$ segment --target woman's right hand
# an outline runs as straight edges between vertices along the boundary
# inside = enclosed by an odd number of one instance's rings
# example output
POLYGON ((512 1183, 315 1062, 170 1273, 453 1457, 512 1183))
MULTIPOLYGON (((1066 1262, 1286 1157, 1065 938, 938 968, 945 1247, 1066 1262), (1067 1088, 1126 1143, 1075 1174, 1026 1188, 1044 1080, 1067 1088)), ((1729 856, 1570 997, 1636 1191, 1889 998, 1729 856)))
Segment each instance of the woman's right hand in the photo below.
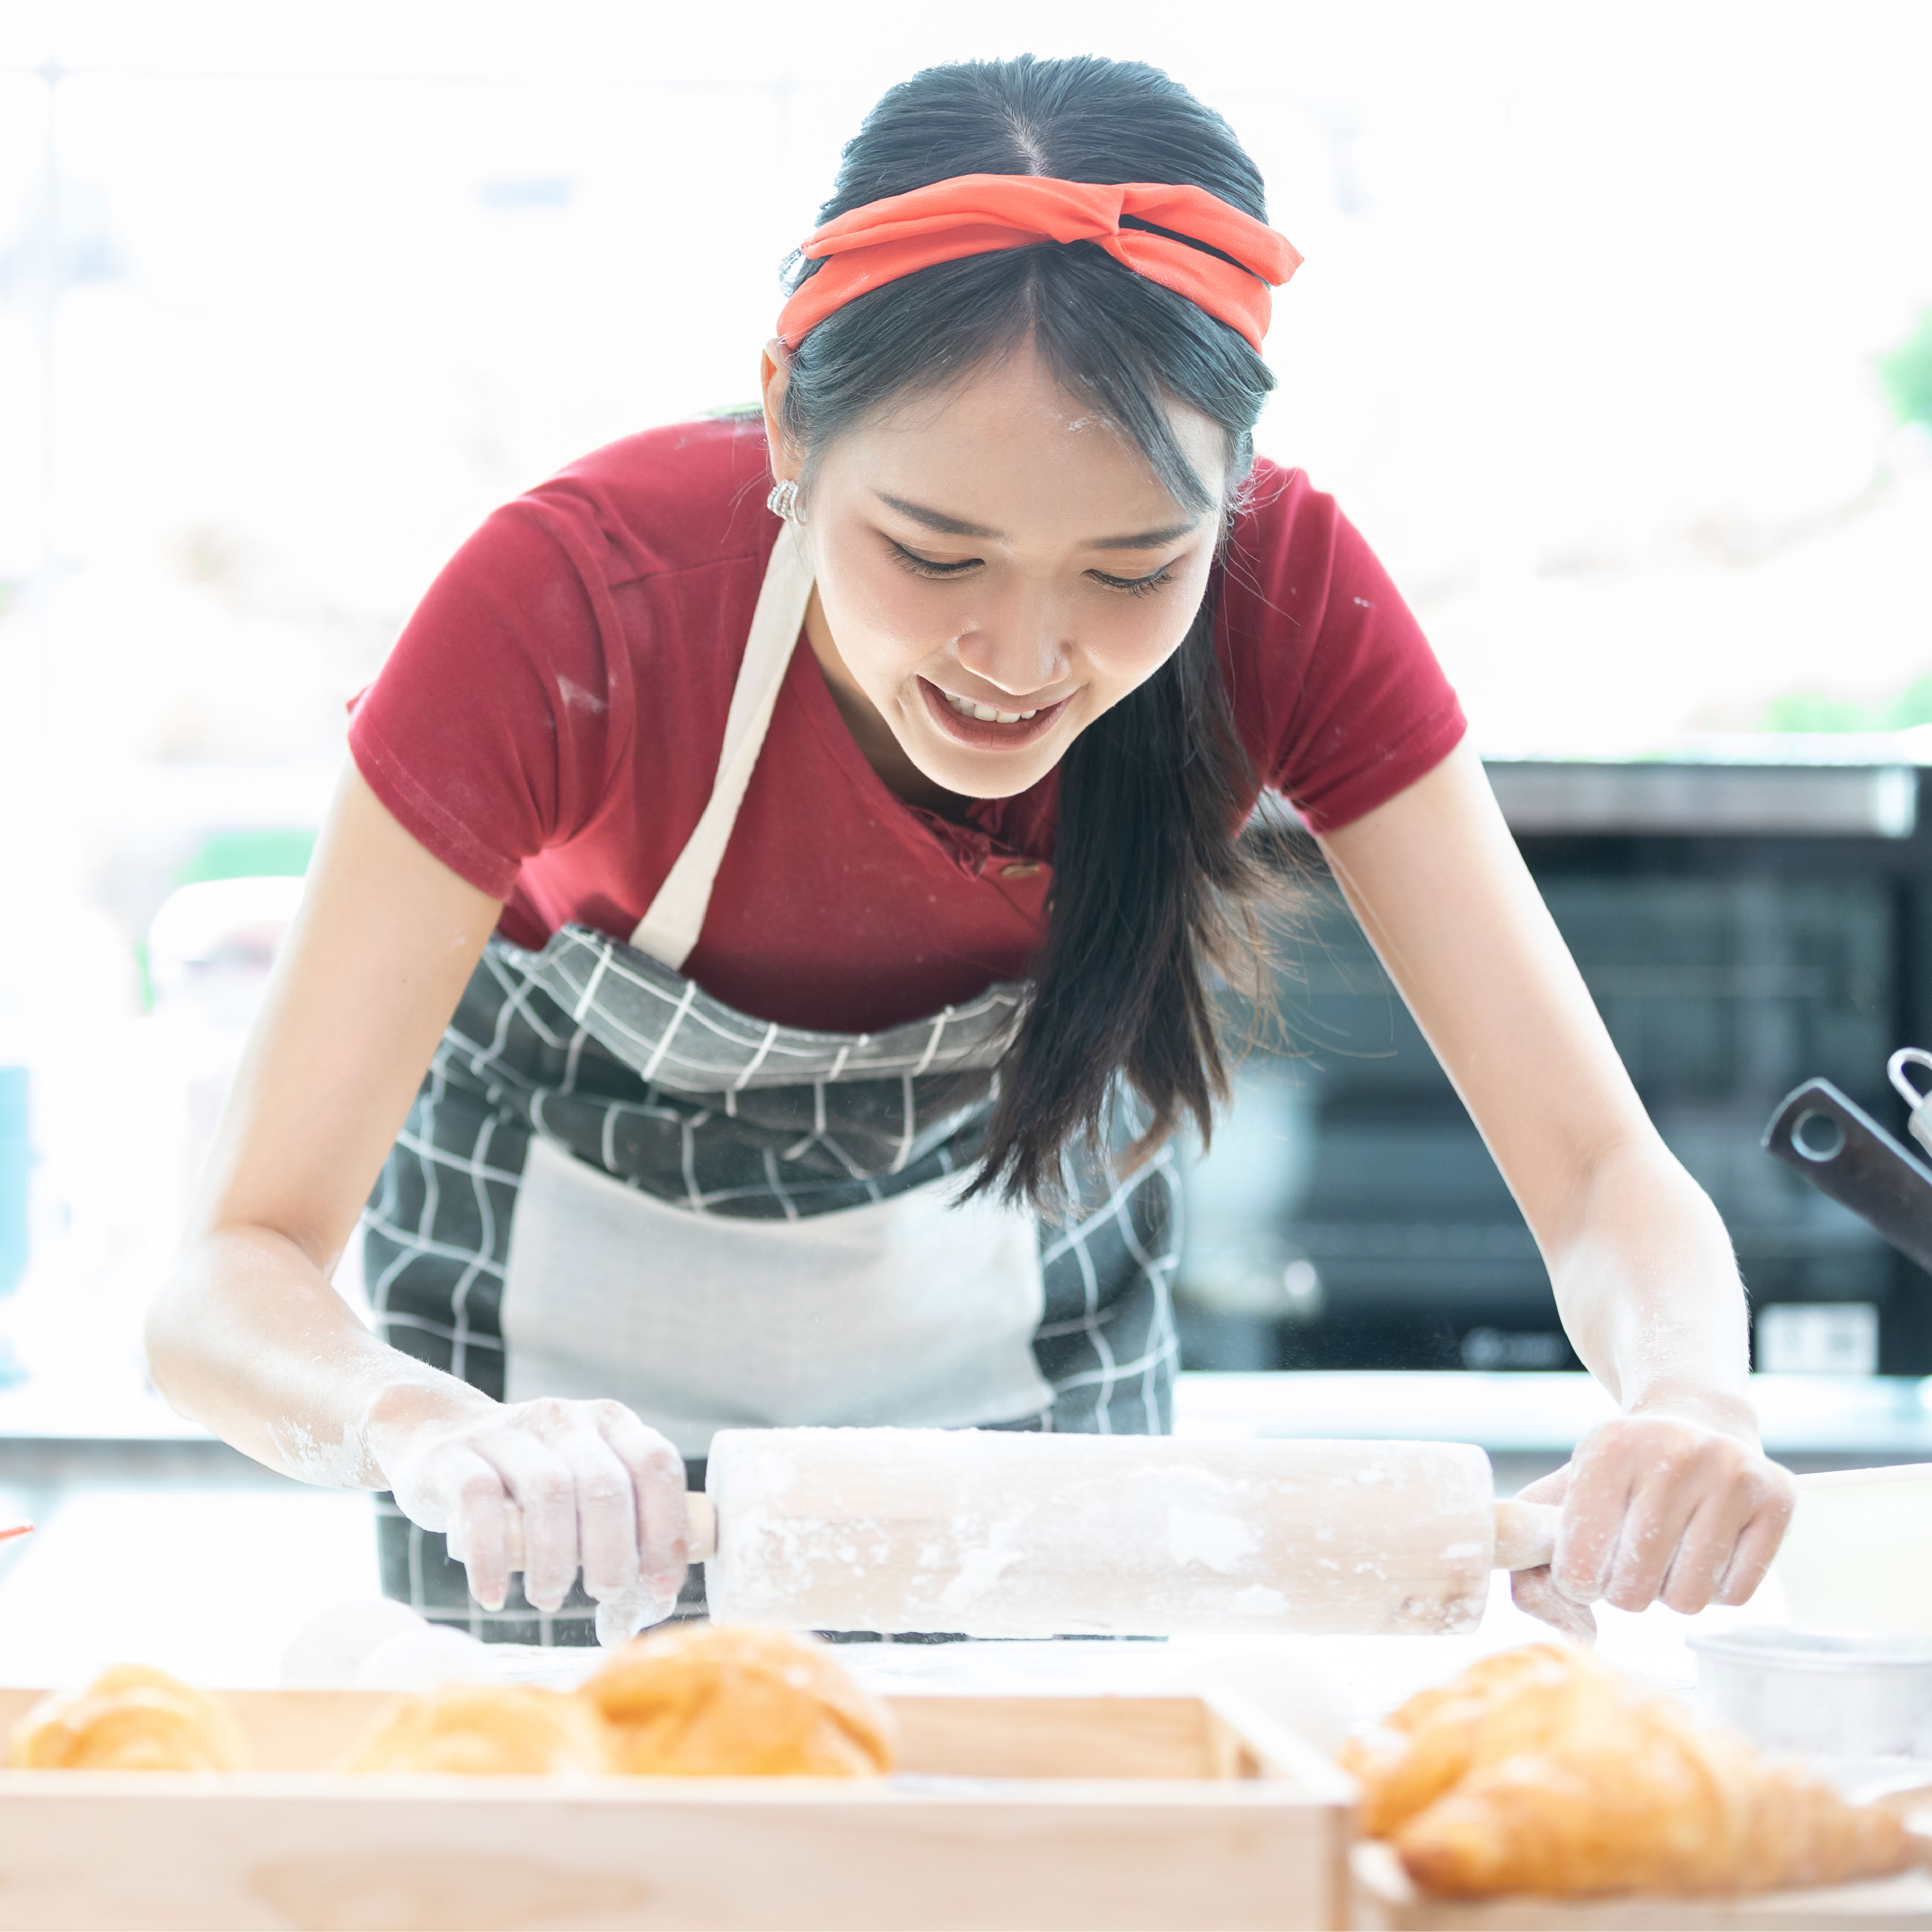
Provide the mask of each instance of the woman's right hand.
POLYGON ((523 1511, 527 1597, 539 1609, 560 1606, 580 1566, 603 1637, 622 1636, 671 1608, 686 1566, 683 1464, 672 1445, 615 1402, 549 1400, 505 1406, 378 1339, 330 1283, 502 907, 429 853, 397 821, 351 763, 316 849, 301 905, 230 1094, 176 1268, 149 1310, 149 1372, 171 1404, 266 1465, 308 1482, 391 1490, 412 1521, 448 1534, 479 1602, 500 1608, 509 1589, 508 1505, 523 1511))
POLYGON ((424 1528, 444 1532, 452 1557, 466 1564, 471 1594, 488 1610, 502 1607, 511 1573, 508 1507, 521 1510, 525 1596, 536 1610, 559 1608, 580 1568, 587 1595, 602 1604, 642 1592, 668 1612, 681 1588, 687 1563, 685 1465, 672 1444, 616 1400, 548 1398, 505 1405, 479 1395, 454 1410, 419 1384, 387 1389, 370 1407, 367 1444, 404 1514, 424 1528))

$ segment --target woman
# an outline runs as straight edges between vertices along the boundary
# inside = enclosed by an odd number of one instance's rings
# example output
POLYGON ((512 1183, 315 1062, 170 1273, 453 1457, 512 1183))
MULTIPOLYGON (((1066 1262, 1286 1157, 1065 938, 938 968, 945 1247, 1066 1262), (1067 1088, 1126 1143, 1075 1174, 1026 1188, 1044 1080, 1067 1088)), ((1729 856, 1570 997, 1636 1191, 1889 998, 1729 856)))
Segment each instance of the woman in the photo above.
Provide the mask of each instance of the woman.
POLYGON ((1160 1430, 1168 1419, 1174 1177, 1165 1142, 1222 1090, 1208 989, 1262 883, 1234 836, 1265 789, 1293 800, 1482 1130, 1541 1246, 1573 1343, 1622 1407, 1541 1491, 1564 1504, 1557 1562, 1519 1591, 1539 1615, 1587 1630, 1591 1600, 1689 1610, 1748 1597, 1776 1548, 1791 1490, 1756 1442, 1740 1283, 1717 1214, 1652 1130, 1498 817, 1448 687, 1390 582, 1329 500, 1252 454, 1270 295, 1299 259, 1265 224, 1262 182, 1222 122, 1144 66, 1033 60, 932 70, 889 93, 852 143, 764 362, 764 414, 640 435, 593 455, 490 519, 435 584, 354 717, 348 774, 221 1133, 195 1230, 150 1324, 152 1372, 171 1401, 262 1461, 311 1480, 382 1490, 386 1586, 488 1634, 570 1642, 664 1613, 685 1574, 681 1490, 718 1426, 812 1421, 1160 1430), (328 1285, 366 1196, 375 1336, 328 1285), (511 1600, 509 1504, 520 1508, 528 1570, 511 1600))

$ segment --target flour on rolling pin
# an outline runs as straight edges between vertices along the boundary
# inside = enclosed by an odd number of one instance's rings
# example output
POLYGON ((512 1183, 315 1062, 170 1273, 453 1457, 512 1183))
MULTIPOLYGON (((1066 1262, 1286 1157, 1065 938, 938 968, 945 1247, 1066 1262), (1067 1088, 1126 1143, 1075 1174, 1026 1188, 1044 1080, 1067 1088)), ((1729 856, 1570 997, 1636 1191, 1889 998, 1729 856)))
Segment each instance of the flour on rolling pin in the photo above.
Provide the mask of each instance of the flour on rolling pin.
POLYGON ((987 1637, 1263 1632, 1432 1634, 1473 1629, 1481 1619, 1496 1545, 1496 1504, 1488 1457, 1473 1444, 1274 1440, 1218 1443, 1006 1431, 811 1429, 721 1431, 711 1447, 706 1486, 718 1514, 718 1550, 706 1573, 711 1614, 722 1620, 849 1630, 952 1632, 987 1637))

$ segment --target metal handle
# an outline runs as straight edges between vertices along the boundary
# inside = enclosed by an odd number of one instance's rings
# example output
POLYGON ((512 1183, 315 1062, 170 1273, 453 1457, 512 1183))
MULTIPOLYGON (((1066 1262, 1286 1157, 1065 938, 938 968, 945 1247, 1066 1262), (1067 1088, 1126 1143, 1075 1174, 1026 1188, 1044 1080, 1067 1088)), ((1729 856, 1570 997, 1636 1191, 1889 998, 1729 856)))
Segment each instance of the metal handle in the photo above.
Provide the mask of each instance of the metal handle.
POLYGON ((1918 1048, 1908 1046, 1896 1051, 1888 1060, 1888 1076, 1893 1086, 1912 1109, 1907 1126, 1913 1138, 1932 1154, 1932 1088, 1922 1093, 1906 1076, 1906 1067, 1914 1066, 1932 1070, 1932 1054, 1918 1048))
POLYGON ((1819 1078, 1802 1084, 1781 1102, 1766 1130, 1762 1143, 1768 1152, 1863 1219, 1920 1267, 1932 1273, 1932 1171, 1828 1082, 1819 1078))

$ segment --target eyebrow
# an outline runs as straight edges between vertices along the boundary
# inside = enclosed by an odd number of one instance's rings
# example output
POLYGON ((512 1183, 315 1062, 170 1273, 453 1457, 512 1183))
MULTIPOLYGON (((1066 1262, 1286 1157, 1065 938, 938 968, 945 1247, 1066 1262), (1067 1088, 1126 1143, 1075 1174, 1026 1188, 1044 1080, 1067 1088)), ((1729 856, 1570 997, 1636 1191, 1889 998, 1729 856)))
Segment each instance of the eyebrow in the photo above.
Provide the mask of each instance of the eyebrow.
MULTIPOLYGON (((939 534, 997 540, 1003 539, 1002 532, 880 491, 873 492, 880 501, 906 518, 939 534)), ((1085 547, 1104 550, 1134 550, 1158 548, 1192 532, 1199 527, 1199 519, 1138 532, 1090 539, 1085 547)))

